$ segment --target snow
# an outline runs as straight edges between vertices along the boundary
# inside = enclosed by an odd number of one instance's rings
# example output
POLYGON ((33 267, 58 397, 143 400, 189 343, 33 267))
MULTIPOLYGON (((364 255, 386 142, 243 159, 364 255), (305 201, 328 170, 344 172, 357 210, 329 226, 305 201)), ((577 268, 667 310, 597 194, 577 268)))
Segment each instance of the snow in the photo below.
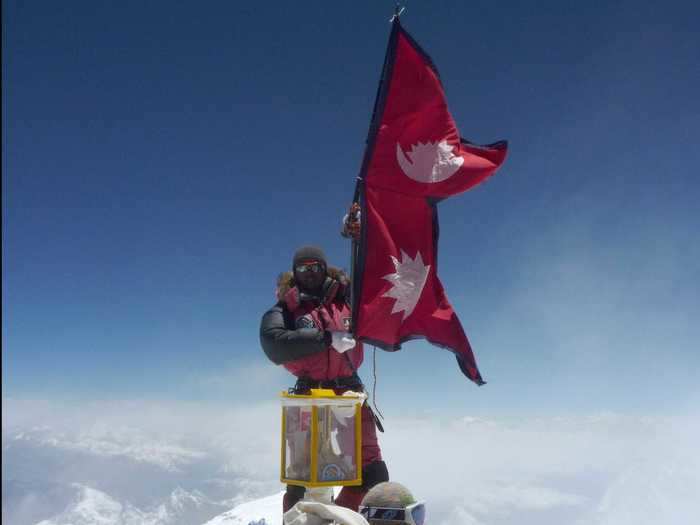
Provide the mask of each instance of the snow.
MULTIPOLYGON (((141 510, 128 503, 121 503, 102 491, 86 486, 75 484, 74 486, 79 489, 78 496, 64 511, 50 519, 41 521, 35 525, 169 525, 183 522, 189 525, 198 525, 207 519, 198 519, 196 511, 207 505, 217 505, 198 491, 192 492, 179 488, 172 492, 167 502, 150 511, 141 510)), ((226 523, 262 525, 272 525, 273 505, 268 505, 265 498, 259 502, 253 501, 225 513, 221 516, 234 515, 238 508, 243 508, 242 514, 244 521, 226 521, 226 523), (245 516, 261 516, 245 522, 245 516), (268 514, 266 521, 260 522, 268 514)), ((277 499, 276 512, 281 513, 281 495, 277 499)))
POLYGON ((41 521, 36 525, 114 525, 118 523, 126 523, 123 519, 123 506, 118 502, 111 498, 105 493, 81 485, 80 499, 79 500, 53 519, 41 521))
MULTIPOLYGON (((179 516, 172 514, 172 509, 183 510, 183 502, 193 502, 197 507, 202 505, 202 497, 181 489, 174 491, 171 496, 171 510, 164 505, 151 512, 145 512, 128 504, 122 504, 103 492, 86 486, 76 485, 79 490, 79 497, 61 513, 50 519, 41 521, 35 525, 166 525, 176 522, 179 516)), ((282 492, 273 495, 241 504, 207 521, 205 525, 282 525, 282 492)), ((188 525, 201 525, 201 521, 190 521, 188 525)))
POLYGON ((282 500, 284 492, 280 492, 271 496, 239 505, 233 509, 209 521, 204 525, 282 525, 282 500))
MULTIPOLYGON (((392 418, 390 430, 379 439, 393 480, 406 484, 417 497, 427 501, 431 525, 647 525, 700 523, 700 456, 696 453, 700 435, 700 417, 598 414, 588 416, 487 418, 463 412, 446 419, 424 413, 392 418)), ((108 426, 93 414, 72 420, 74 428, 35 425, 46 420, 44 411, 32 422, 3 428, 3 522, 15 525, 208 525, 281 525, 282 487, 279 481, 278 411, 251 410, 221 413, 179 410, 174 428, 156 418, 132 422, 139 429, 126 432, 111 422, 124 420, 139 412, 130 404, 123 417, 112 416, 108 426), (162 462, 141 462, 135 454, 104 454, 104 450, 184 450, 202 453, 177 464, 178 470, 164 468, 162 462), (96 430, 96 421, 115 431, 96 430), (187 425, 191 435, 176 431, 187 425), (105 446, 87 447, 98 440, 105 446)), ((60 410, 54 410, 55 421, 66 419, 60 410)), ((163 412, 162 418, 169 418, 172 411, 163 412)))

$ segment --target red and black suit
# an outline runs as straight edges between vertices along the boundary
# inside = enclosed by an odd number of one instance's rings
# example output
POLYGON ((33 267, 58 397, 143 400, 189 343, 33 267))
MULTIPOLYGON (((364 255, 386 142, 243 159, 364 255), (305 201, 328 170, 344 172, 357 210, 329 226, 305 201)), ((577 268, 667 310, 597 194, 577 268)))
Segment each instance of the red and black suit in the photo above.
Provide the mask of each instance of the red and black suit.
MULTIPOLYGON (((360 391, 364 388, 356 372, 363 360, 363 348, 361 342, 343 354, 336 351, 331 345, 331 331, 349 331, 351 310, 347 299, 350 291, 349 280, 340 270, 330 267, 319 296, 303 293, 295 284, 292 272, 280 275, 277 291, 278 302, 263 315, 260 330, 261 345, 268 358, 276 364, 281 365, 297 377, 296 390, 301 393, 311 388, 333 388, 338 395, 348 390, 360 391)), ((344 487, 335 503, 356 510, 363 496, 375 484, 388 480, 388 472, 382 457, 377 438, 374 417, 370 408, 365 404, 362 409, 362 439, 363 485, 359 487, 344 487)), ((284 501, 284 510, 291 508, 303 495, 304 487, 288 486, 284 501)))

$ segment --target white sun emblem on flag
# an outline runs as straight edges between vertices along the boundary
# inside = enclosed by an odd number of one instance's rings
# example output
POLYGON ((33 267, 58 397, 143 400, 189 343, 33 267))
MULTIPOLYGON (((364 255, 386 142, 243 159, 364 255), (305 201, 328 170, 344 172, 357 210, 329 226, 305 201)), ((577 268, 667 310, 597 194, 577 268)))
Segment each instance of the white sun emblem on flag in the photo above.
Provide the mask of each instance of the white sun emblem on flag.
POLYGON ((427 183, 435 183, 443 181, 455 174, 464 163, 464 158, 453 153, 455 147, 448 144, 446 140, 438 142, 417 143, 411 146, 411 150, 405 153, 398 142, 396 146, 397 161, 405 175, 418 182, 427 183))
POLYGON ((391 298, 396 300, 392 308, 392 314, 403 311, 403 321, 413 312, 425 285, 430 267, 424 264, 420 252, 416 252, 415 258, 412 258, 401 249, 401 262, 393 256, 391 256, 396 272, 382 277, 394 286, 381 296, 391 298))

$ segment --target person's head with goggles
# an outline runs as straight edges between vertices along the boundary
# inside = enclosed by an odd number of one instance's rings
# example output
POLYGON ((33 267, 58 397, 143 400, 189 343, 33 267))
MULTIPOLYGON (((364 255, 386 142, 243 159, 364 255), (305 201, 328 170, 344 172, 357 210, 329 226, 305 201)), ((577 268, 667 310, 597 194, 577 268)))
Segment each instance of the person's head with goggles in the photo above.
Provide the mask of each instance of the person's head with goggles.
POLYGON ((325 255, 320 248, 313 246, 304 246, 296 251, 293 257, 293 268, 294 278, 297 285, 303 292, 314 294, 319 293, 325 280, 327 267, 325 255))
POLYGON ((359 513, 372 525, 425 525, 426 510, 424 502, 417 501, 406 487, 398 483, 392 482, 383 482, 370 489, 359 507, 359 513))

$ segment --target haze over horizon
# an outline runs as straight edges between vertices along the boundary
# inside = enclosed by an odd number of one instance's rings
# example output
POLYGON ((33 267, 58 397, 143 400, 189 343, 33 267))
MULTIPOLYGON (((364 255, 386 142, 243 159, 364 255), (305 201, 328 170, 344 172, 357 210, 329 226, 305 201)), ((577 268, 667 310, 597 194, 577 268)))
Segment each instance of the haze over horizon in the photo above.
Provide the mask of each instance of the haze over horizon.
MULTIPOLYGON (((268 525, 278 524, 280 506, 265 504, 283 489, 279 481, 279 406, 272 402, 242 407, 212 407, 211 403, 155 402, 94 402, 76 406, 59 402, 3 401, 3 520, 14 525, 36 525, 40 519, 51 520, 41 525, 146 525, 200 525, 216 517, 248 516, 252 522, 230 520, 231 525, 258 525, 262 516, 268 525)), ((691 525, 697 522, 700 510, 695 494, 700 490, 700 462, 695 450, 700 436, 699 417, 649 417, 617 415, 503 418, 403 414, 389 414, 385 422, 387 432, 380 437, 392 480, 404 483, 420 498, 427 500, 430 525, 657 525, 661 523, 691 525)))

